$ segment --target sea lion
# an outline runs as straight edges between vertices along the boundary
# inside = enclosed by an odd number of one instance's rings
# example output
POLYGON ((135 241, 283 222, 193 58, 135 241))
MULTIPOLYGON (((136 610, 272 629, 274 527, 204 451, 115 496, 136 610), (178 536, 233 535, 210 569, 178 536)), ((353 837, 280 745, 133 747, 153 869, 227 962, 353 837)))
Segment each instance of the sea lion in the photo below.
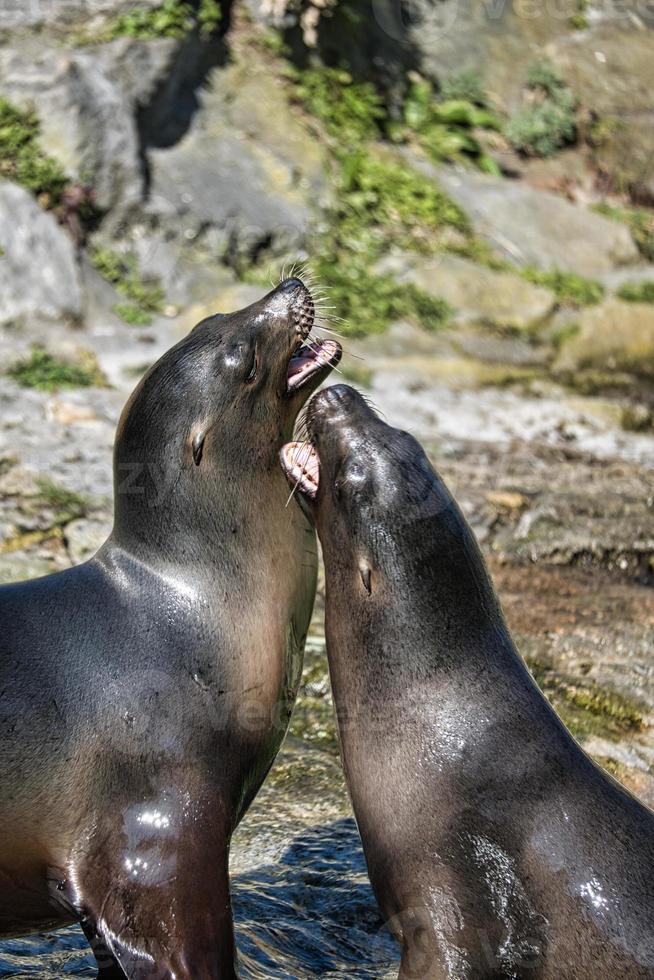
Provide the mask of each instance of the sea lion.
POLYGON ((315 395, 307 411, 308 444, 292 444, 282 449, 282 465, 316 523, 325 561, 327 650, 346 776, 373 884, 383 915, 401 944, 400 978, 555 978, 565 980, 654 977, 654 815, 588 758, 544 698, 515 648, 478 545, 460 510, 414 438, 383 423, 354 390, 339 384, 315 395))
POLYGON ((300 675, 304 642, 313 606, 316 568, 314 532, 297 508, 286 508, 288 491, 277 461, 280 446, 291 436, 298 409, 341 356, 337 342, 307 340, 314 320, 314 303, 302 280, 290 277, 258 302, 238 312, 206 318, 153 366, 134 391, 121 417, 114 446, 115 512, 112 535, 92 560, 64 572, 0 589, 0 935, 11 936, 79 920, 94 948, 102 977, 228 979, 236 976, 228 875, 229 837, 263 781, 283 738, 300 675))

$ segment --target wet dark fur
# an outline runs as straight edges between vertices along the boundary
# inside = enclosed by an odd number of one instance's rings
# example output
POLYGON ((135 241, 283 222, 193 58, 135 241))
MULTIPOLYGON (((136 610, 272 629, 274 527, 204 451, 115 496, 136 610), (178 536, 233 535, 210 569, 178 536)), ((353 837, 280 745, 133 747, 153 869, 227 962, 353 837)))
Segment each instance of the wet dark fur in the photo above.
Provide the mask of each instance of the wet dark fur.
POLYGON ((352 389, 337 385, 315 396, 307 413, 308 433, 320 456, 320 483, 315 502, 304 501, 316 521, 325 559, 327 648, 347 778, 373 884, 384 915, 402 946, 401 978, 539 978, 575 980, 654 977, 654 815, 586 757, 545 700, 516 652, 479 548, 461 512, 413 437, 385 425, 352 389))
POLYGON ((93 944, 103 975, 133 978, 230 978, 236 975, 228 877, 230 835, 263 780, 284 735, 300 675, 303 646, 314 599, 316 566, 314 533, 297 506, 286 508, 287 486, 277 464, 278 448, 290 435, 302 402, 328 371, 322 370, 303 390, 287 397, 287 366, 310 298, 299 280, 288 280, 259 302, 237 313, 206 319, 149 371, 124 410, 115 444, 115 523, 112 535, 94 559, 69 571, 0 589, 0 935, 14 935, 78 920, 93 944))

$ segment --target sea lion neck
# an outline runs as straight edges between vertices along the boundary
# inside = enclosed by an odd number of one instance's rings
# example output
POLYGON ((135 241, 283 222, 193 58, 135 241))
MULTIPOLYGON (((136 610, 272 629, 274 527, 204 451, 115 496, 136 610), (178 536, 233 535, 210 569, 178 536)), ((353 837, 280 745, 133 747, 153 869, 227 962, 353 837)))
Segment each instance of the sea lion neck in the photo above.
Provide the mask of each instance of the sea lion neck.
POLYGON ((137 483, 133 488, 117 485, 114 509, 113 543, 138 560, 145 562, 151 567, 164 567, 169 564, 187 569, 220 567, 221 573, 240 579, 242 570, 238 558, 239 551, 257 551, 263 544, 283 539, 292 518, 298 520, 297 507, 286 509, 287 491, 282 475, 275 469, 252 474, 244 473, 201 483, 193 470, 181 471, 167 483, 163 477, 158 495, 142 496, 137 483))

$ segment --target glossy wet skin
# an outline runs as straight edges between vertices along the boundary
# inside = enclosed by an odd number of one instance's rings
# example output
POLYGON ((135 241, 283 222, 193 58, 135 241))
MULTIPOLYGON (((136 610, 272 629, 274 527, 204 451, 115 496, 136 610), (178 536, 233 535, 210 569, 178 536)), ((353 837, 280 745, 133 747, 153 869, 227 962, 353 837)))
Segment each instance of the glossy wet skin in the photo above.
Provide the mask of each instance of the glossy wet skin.
POLYGON ((316 564, 314 533, 298 508, 286 508, 288 488, 276 462, 280 446, 291 434, 298 409, 341 354, 336 344, 323 346, 310 365, 290 361, 305 339, 313 317, 310 295, 299 280, 288 280, 257 304, 236 313, 205 320, 150 370, 127 404, 117 432, 115 450, 115 526, 96 558, 66 572, 0 589, 0 934, 11 935, 79 919, 107 977, 133 977, 222 978, 234 976, 233 939, 227 870, 229 837, 262 781, 284 735, 301 670, 303 646, 314 600, 316 564))
POLYGON ((402 946, 401 978, 562 977, 654 977, 654 816, 586 757, 540 694, 514 647, 477 544, 461 512, 415 440, 383 423, 354 390, 340 385, 314 396, 307 413, 308 433, 317 457, 304 468, 309 450, 295 447, 282 453, 284 467, 316 524, 325 559, 327 649, 347 779, 373 884, 384 915, 402 946))

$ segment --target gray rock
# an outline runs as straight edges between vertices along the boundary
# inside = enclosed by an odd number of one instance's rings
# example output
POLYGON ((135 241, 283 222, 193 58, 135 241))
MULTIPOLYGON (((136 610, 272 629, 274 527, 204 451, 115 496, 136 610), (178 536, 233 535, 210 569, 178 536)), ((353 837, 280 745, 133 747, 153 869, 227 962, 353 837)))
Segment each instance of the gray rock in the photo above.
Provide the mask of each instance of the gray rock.
POLYGON ((97 551, 107 538, 111 530, 112 522, 108 515, 105 519, 80 519, 72 522, 66 526, 64 533, 65 542, 71 559, 74 564, 84 562, 97 551))
POLYGON ((44 150, 56 159, 73 180, 93 186, 98 207, 111 212, 112 221, 117 221, 140 201, 143 195, 143 175, 133 101, 103 70, 102 60, 92 53, 76 52, 71 54, 55 48, 32 49, 32 41, 0 52, 0 92, 21 107, 33 106, 41 123, 40 143, 44 150))
POLYGON ((66 316, 78 318, 83 310, 79 273, 72 239, 58 224, 54 217, 42 210, 31 195, 22 188, 9 182, 1 182, 0 188, 0 322, 12 322, 30 316, 57 318, 66 316))
POLYGON ((420 170, 434 176, 445 190, 466 210, 475 228, 502 256, 520 266, 532 265, 546 269, 560 269, 587 277, 596 277, 608 274, 617 267, 638 261, 639 255, 630 233, 626 227, 553 194, 536 190, 519 183, 487 177, 473 172, 450 168, 436 168, 424 161, 415 161, 420 170))
MULTIPOLYGON (((0 7, 0 30, 12 30, 27 29, 46 26, 52 29, 61 29, 76 22, 82 21, 88 25, 120 13, 133 7, 133 0, 2 0, 0 7)), ((141 6, 156 6, 161 0, 138 0, 141 6)))
POLYGON ((186 136, 170 149, 153 149, 150 154, 152 177, 150 209, 177 238, 199 243, 210 253, 236 258, 255 254, 263 246, 279 253, 299 248, 305 240, 318 208, 327 201, 328 184, 323 153, 288 105, 283 87, 263 64, 239 62, 212 72, 207 89, 201 94, 201 105, 186 136))
POLYGON ((565 343, 555 365, 557 371, 572 372, 587 368, 603 371, 627 371, 649 378, 654 378, 654 306, 648 304, 628 303, 612 299, 600 305, 584 310, 579 320, 580 331, 565 343))
POLYGON ((534 285, 514 274, 495 271, 458 256, 445 254, 427 257, 409 254, 388 257, 379 266, 378 272, 392 275, 401 283, 411 282, 428 294, 445 299, 454 308, 456 321, 462 323, 480 323, 485 325, 523 329, 546 318, 554 309, 557 300, 550 291, 534 285))

